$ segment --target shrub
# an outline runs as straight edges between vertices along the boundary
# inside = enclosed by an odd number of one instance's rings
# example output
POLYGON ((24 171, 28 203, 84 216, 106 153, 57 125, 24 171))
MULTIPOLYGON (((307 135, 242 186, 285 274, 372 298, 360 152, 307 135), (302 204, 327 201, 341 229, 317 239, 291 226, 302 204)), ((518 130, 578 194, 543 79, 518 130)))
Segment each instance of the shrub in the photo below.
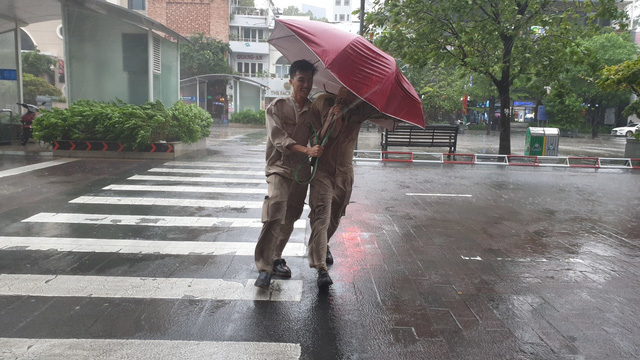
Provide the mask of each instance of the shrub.
POLYGON ((260 110, 257 112, 252 111, 254 110, 249 110, 251 109, 233 113, 230 119, 230 122, 237 123, 246 124, 265 125, 265 110, 260 110))
POLYGON ((483 123, 481 124, 471 124, 468 126, 468 130, 486 130, 487 126, 487 125, 483 123))
POLYGON ((120 101, 106 103, 87 100, 79 100, 64 110, 60 109, 44 110, 42 115, 33 122, 34 138, 47 142, 58 140, 73 140, 84 141, 93 140, 118 142, 136 149, 143 149, 151 143, 163 140, 168 141, 182 141, 186 143, 192 143, 209 135, 209 128, 214 120, 207 112, 196 105, 186 105, 181 102, 176 103, 172 108, 167 108, 159 101, 147 103, 139 106, 125 103, 120 101))
POLYGON ((60 96, 62 95, 61 91, 54 86, 48 83, 45 79, 26 73, 23 76, 23 98, 24 102, 31 104, 36 104, 36 98, 38 95, 49 96, 60 96))

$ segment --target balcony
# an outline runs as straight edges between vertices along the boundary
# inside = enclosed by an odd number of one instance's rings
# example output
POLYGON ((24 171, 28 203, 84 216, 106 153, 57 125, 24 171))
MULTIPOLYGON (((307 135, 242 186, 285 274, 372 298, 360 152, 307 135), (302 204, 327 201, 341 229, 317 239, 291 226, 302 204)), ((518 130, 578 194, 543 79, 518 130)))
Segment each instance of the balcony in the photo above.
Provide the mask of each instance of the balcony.
POLYGON ((269 28, 269 24, 267 15, 263 16, 255 15, 257 16, 245 15, 234 15, 230 20, 229 26, 234 27, 232 26, 242 27, 261 28, 265 29, 269 28))

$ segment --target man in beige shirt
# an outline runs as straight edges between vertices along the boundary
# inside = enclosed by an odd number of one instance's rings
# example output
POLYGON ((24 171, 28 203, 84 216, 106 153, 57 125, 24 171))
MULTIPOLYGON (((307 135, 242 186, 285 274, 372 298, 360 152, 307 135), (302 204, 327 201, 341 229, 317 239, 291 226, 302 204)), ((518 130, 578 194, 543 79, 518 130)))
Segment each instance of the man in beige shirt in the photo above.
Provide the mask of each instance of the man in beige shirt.
POLYGON ((310 177, 310 169, 308 157, 319 157, 324 149, 319 145, 308 147, 309 140, 313 133, 310 110, 311 102, 308 98, 313 85, 313 78, 317 70, 311 62, 304 60, 298 60, 291 64, 289 82, 292 86, 292 95, 288 98, 275 99, 266 109, 267 144, 265 173, 267 178, 268 192, 263 204, 262 217, 263 226, 255 250, 255 262, 259 272, 255 286, 266 289, 270 286, 272 274, 287 278, 291 278, 291 271, 282 257, 282 253, 292 233, 295 221, 301 216, 307 191, 307 182, 310 177))
POLYGON ((315 99, 312 105, 312 111, 315 128, 322 127, 319 138, 323 139, 328 135, 329 137, 324 145, 323 154, 317 161, 315 178, 311 181, 309 203, 311 208, 310 219, 312 233, 309 240, 308 251, 309 266, 318 270, 318 276, 317 283, 319 288, 325 288, 333 283, 328 273, 327 264, 333 263, 333 257, 328 246, 328 241, 336 231, 350 199, 354 179, 353 164, 353 156, 361 125, 366 120, 372 118, 381 118, 382 114, 377 109, 361 100, 343 86, 336 96, 328 94, 322 95, 315 99))

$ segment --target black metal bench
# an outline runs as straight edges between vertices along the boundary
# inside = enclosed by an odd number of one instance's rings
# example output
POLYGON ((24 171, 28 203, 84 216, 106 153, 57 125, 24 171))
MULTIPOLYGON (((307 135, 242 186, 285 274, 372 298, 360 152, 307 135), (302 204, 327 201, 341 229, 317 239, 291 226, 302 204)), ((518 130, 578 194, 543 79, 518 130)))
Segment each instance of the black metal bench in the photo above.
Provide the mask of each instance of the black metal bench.
POLYGON ((388 147, 443 147, 448 148, 448 153, 453 154, 456 152, 457 138, 459 127, 454 125, 427 125, 424 130, 419 127, 405 123, 399 123, 394 131, 385 130, 381 137, 381 143, 382 151, 388 151, 388 147))

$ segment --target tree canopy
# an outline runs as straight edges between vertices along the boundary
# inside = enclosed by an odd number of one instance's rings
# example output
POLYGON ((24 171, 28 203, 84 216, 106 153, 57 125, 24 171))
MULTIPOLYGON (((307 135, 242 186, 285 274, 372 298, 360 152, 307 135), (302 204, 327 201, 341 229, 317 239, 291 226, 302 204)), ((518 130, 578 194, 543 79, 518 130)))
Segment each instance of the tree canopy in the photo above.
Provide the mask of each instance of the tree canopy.
MULTIPOLYGON (((640 59, 636 58, 616 65, 605 67, 602 72, 602 76, 596 81, 599 88, 605 91, 624 91, 631 92, 638 98, 640 98, 640 59)), ((623 113, 624 116, 629 116, 633 114, 640 117, 640 100, 636 100, 626 108, 623 113)))
POLYGON ((541 73, 553 69, 557 55, 562 54, 567 45, 599 28, 598 19, 624 17, 615 5, 615 0, 601 0, 595 4, 587 1, 523 0, 449 0, 445 1, 413 0, 397 1, 375 0, 376 11, 366 15, 367 32, 378 34, 375 44, 414 66, 425 67, 432 62, 467 68, 472 72, 487 77, 496 87, 501 105, 499 154, 510 154, 510 118, 508 110, 511 99, 511 87, 516 79, 527 73, 541 73))
POLYGON ((25 103, 33 104, 37 104, 36 99, 37 96, 62 96, 61 90, 50 84, 44 79, 38 76, 33 75, 26 72, 23 76, 23 99, 25 103))
POLYGON ((227 59, 230 49, 229 44, 220 41, 213 38, 205 37, 203 33, 194 36, 190 36, 189 39, 192 43, 182 43, 180 50, 181 54, 180 67, 180 76, 182 79, 205 74, 228 74, 232 72, 227 59))
POLYGON ((54 75, 53 67, 57 64, 56 60, 49 56, 42 54, 36 46, 33 51, 28 51, 22 52, 22 72, 36 76, 41 76, 46 73, 49 77, 54 75))

